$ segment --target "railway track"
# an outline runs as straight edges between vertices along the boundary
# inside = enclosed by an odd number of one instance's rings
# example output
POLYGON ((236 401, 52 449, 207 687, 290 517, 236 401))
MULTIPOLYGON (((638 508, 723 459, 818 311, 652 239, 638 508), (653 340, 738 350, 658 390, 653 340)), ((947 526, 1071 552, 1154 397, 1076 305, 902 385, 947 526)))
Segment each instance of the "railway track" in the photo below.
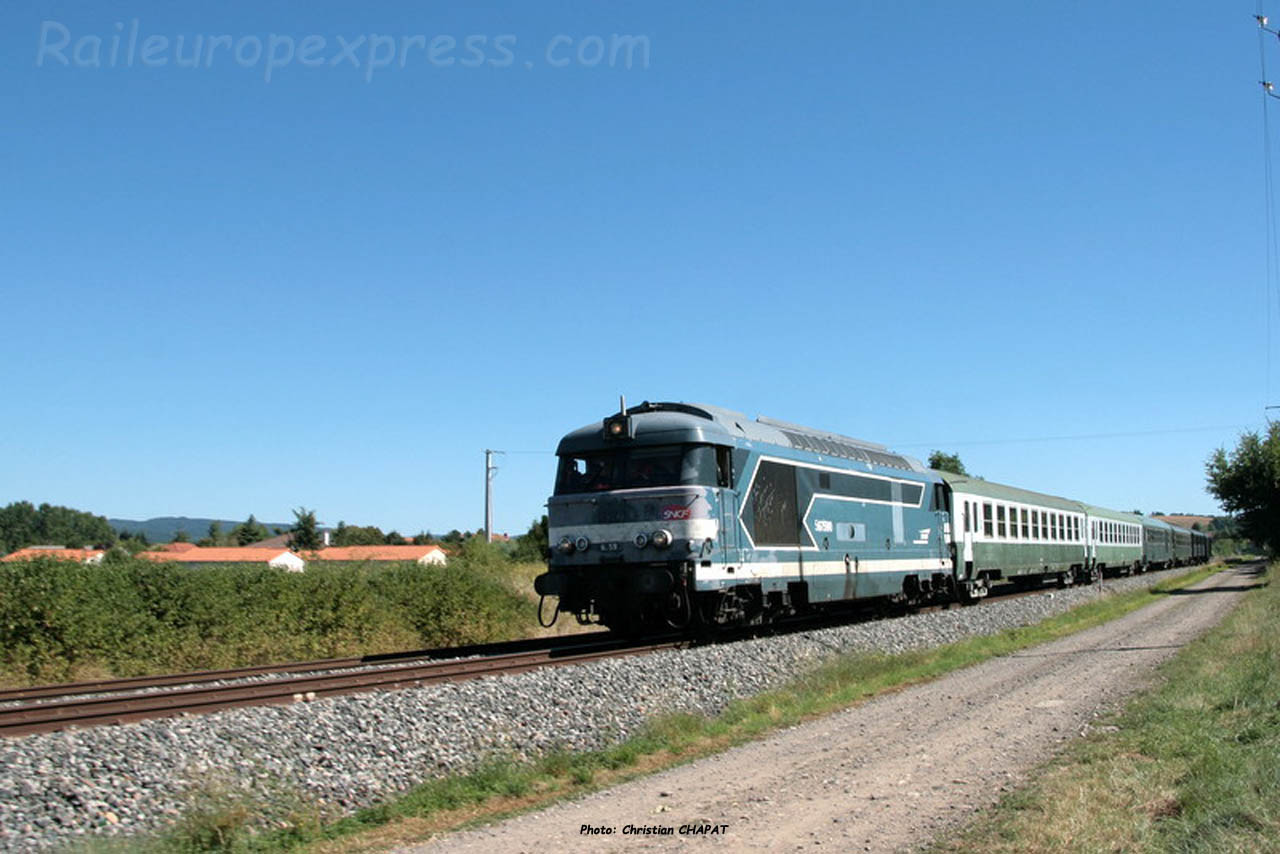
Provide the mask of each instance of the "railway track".
MULTIPOLYGON (((13 737, 79 727, 129 723, 153 718, 198 714, 257 705, 284 705, 337 695, 403 688, 503 674, 688 646, 694 641, 676 634, 634 641, 601 631, 578 635, 449 648, 155 676, 50 685, 0 691, 0 736, 13 737)), ((852 612, 791 621, 768 628, 771 633, 809 631, 837 625, 858 618, 852 612)), ((1010 598, 1048 592, 1049 587, 992 591, 991 598, 1010 598)), ((759 635, 759 630, 745 629, 726 633, 717 639, 728 641, 759 635)), ((914 609, 916 613, 966 605, 933 605, 914 609)))
POLYGON ((336 695, 404 688, 491 675, 516 673, 540 667, 580 663, 601 658, 640 654, 689 644, 684 637, 649 638, 642 642, 622 640, 605 631, 563 638, 428 652, 436 656, 448 652, 449 659, 424 659, 421 652, 288 664, 133 679, 46 686, 0 693, 0 702, 20 701, 0 709, 0 735, 11 737, 84 726, 129 723, 153 718, 203 713, 256 705, 283 705, 336 695), (232 684, 209 684, 230 679, 238 680, 232 684), (242 681, 247 677, 267 677, 259 681, 242 681), (470 650, 474 657, 459 658, 470 650))

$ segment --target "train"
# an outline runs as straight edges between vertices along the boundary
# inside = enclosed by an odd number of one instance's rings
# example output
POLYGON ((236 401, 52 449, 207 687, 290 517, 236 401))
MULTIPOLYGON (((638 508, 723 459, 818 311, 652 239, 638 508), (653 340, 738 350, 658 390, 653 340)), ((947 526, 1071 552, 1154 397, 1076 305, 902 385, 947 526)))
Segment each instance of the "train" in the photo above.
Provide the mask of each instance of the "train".
POLYGON ((550 623, 562 613, 624 632, 760 625, 810 611, 870 603, 909 607, 936 602, 973 602, 986 596, 994 584, 1092 584, 1107 576, 1208 561, 1208 536, 1151 518, 927 467, 880 444, 706 404, 645 401, 567 434, 558 444, 555 488, 548 502, 548 569, 535 579, 541 621, 548 596, 556 600, 550 623))

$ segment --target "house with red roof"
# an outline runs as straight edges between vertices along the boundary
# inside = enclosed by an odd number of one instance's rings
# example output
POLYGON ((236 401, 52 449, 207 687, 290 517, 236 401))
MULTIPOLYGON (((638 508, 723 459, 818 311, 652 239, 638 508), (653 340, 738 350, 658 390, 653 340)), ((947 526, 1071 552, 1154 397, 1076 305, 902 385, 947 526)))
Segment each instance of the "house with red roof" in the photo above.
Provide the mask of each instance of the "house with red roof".
POLYGON ((380 561, 411 561, 421 565, 445 565, 447 561, 446 553, 438 545, 370 545, 363 546, 328 547, 317 551, 304 553, 304 557, 308 560, 343 561, 348 562, 380 561))
POLYGON ((138 553, 137 557, 159 563, 177 563, 185 565, 200 565, 246 563, 264 563, 269 566, 299 573, 305 569, 305 561, 296 554, 286 549, 272 548, 235 547, 210 548, 195 546, 179 550, 147 551, 138 553))
POLYGON ((12 562, 42 559, 70 560, 93 565, 100 564, 105 554, 105 550, 88 548, 78 549, 72 549, 60 546, 33 546, 20 549, 0 559, 0 562, 12 562))

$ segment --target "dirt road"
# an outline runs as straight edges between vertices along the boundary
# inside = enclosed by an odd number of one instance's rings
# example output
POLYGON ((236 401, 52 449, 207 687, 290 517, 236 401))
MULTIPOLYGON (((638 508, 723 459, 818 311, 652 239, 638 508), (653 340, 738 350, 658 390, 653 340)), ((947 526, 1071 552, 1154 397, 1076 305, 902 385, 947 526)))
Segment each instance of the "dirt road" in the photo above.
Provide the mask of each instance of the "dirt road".
POLYGON ((885 852, 914 848, 963 823, 970 814, 993 804, 1004 791, 1023 782, 1027 773, 1085 730, 1097 715, 1148 684, 1156 666, 1219 621, 1238 602, 1250 579, 1244 567, 1222 572, 1191 589, 1165 597, 1114 622, 1011 656, 999 658, 716 756, 494 826, 445 836, 405 850, 414 852, 673 851, 773 851, 806 849, 885 852), (628 827, 670 829, 668 834, 627 832, 628 827))

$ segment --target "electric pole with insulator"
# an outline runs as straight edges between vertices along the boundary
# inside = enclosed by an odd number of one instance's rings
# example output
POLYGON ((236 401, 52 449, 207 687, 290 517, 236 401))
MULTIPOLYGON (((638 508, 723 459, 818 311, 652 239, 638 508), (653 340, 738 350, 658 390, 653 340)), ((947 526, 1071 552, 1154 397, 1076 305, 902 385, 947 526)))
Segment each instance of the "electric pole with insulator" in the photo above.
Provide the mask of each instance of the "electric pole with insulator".
POLYGON ((493 543, 493 527, 492 518, 493 514, 492 491, 492 482, 498 470, 492 461, 493 455, 506 453, 505 452, 485 449, 485 521, 484 525, 485 529, 486 543, 493 543))

